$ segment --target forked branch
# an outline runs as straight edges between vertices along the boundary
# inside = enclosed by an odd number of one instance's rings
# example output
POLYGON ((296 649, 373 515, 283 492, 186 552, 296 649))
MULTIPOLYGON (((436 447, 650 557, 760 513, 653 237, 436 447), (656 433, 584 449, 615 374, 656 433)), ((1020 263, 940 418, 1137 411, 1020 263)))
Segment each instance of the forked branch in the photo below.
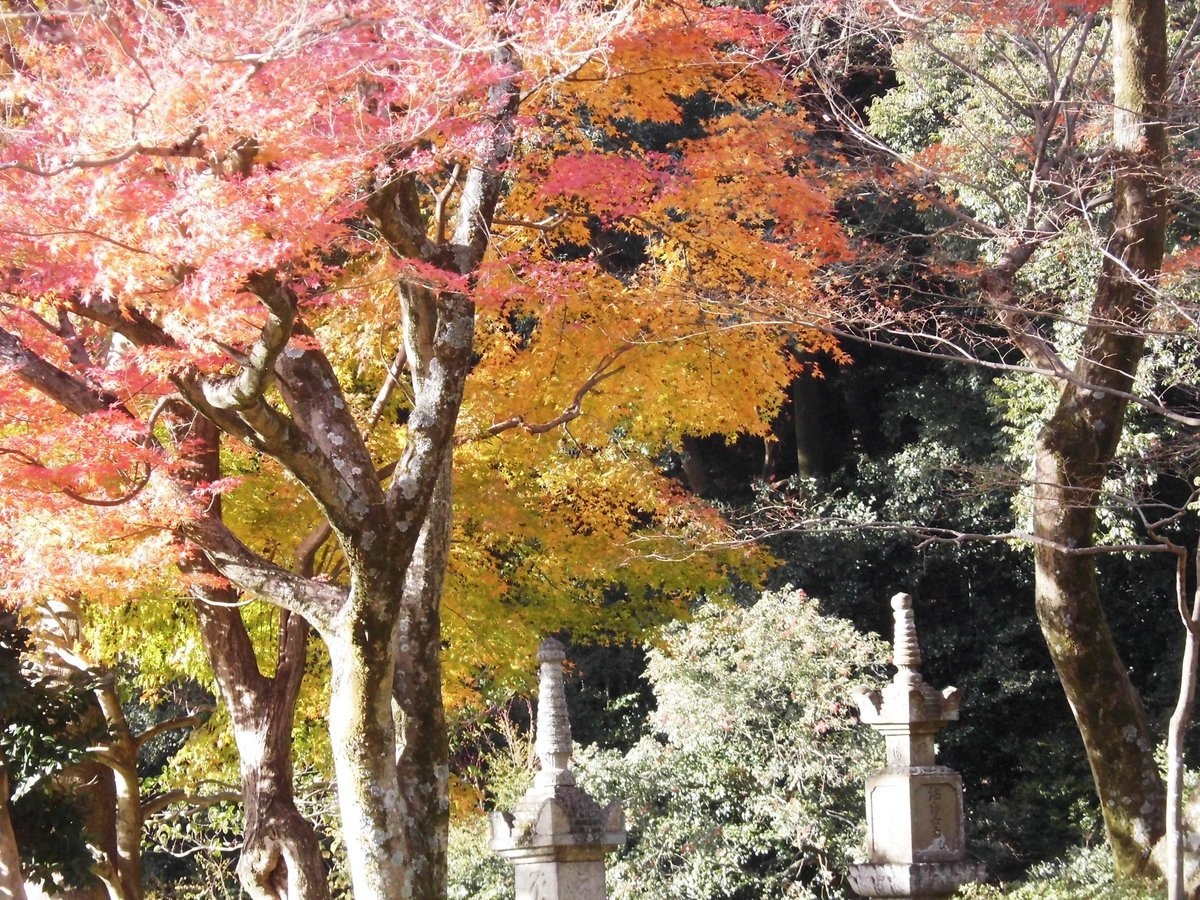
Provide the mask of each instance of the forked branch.
POLYGON ((542 423, 529 423, 523 415, 517 415, 491 425, 478 437, 461 439, 458 443, 464 443, 484 437, 492 437, 510 429, 519 429, 528 434, 536 435, 545 433, 571 422, 582 414, 582 406, 584 398, 596 389, 598 385, 622 371, 624 366, 613 366, 617 359, 636 345, 629 343, 619 347, 605 356, 590 375, 577 389, 570 404, 558 415, 542 423))

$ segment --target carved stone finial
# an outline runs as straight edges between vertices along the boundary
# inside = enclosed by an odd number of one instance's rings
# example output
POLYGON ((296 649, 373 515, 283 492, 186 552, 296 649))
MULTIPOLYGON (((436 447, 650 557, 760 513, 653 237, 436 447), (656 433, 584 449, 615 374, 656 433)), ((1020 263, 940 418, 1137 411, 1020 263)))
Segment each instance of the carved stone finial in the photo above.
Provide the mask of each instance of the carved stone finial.
POLYGON ((959 694, 954 687, 939 691, 924 681, 919 669, 922 659, 916 633, 912 597, 905 593, 898 593, 891 599, 895 628, 893 660, 897 670, 890 684, 880 690, 861 688, 854 693, 862 721, 884 734, 887 740, 889 765, 918 766, 935 765, 934 735, 949 721, 958 718, 959 694))
POLYGON ((538 656, 540 675, 535 749, 541 763, 541 770, 536 777, 536 783, 542 785, 575 784, 574 776, 568 768, 573 745, 562 674, 562 664, 565 659, 565 649, 559 641, 553 638, 547 638, 539 645, 538 656))
POLYGON ((907 669, 917 674, 922 662, 921 653, 917 637, 911 596, 906 593, 898 593, 891 599, 891 605, 894 612, 894 646, 893 663, 899 669, 907 669))

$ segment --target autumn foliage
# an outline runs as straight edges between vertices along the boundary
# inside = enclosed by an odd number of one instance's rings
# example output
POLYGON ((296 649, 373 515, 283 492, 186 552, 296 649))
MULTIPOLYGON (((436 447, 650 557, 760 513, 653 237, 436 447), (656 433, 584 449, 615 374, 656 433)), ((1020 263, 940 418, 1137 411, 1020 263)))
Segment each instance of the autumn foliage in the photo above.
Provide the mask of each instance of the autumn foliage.
MULTIPOLYGON (((674 5, 599 15, 570 5, 514 7, 503 27, 522 36, 522 87, 530 96, 488 258, 470 282, 429 262, 384 255, 360 219, 372 186, 400 172, 416 173, 433 202, 477 141, 477 118, 496 73, 483 52, 490 44, 480 6, 468 2, 417 21, 365 5, 244 9, 217 5, 55 18, 36 14, 10 25, 3 174, 6 227, 5 328, 29 349, 105 394, 110 410, 79 416, 24 385, 9 385, 4 406, 6 576, 11 589, 31 599, 58 589, 114 598, 162 588, 173 528, 206 500, 143 484, 150 470, 167 474, 176 463, 145 428, 178 371, 227 372, 264 325, 262 303, 245 285, 256 272, 284 272, 313 333, 299 341, 328 349, 363 417, 398 340, 399 314, 388 285, 397 277, 470 290, 479 308, 477 362, 461 418, 460 477, 472 506, 460 523, 456 570, 480 601, 506 593, 501 556, 520 562, 523 530, 569 508, 538 557, 577 561, 558 576, 558 597, 576 577, 596 583, 633 552, 589 558, 583 544, 610 547, 648 520, 667 525, 689 517, 687 501, 656 473, 649 457, 686 434, 763 432, 794 369, 771 333, 736 329, 705 306, 770 283, 809 301, 810 271, 842 252, 841 239, 805 158, 806 126, 777 69, 755 62, 779 50, 783 35, 759 15, 674 5), (591 377, 598 381, 580 421, 533 438, 519 435, 560 416, 591 377), (112 335, 116 323, 153 323, 157 340, 137 347, 112 335), (597 240, 636 245, 632 261, 607 259, 597 240), (474 545, 464 532, 499 536, 474 545)), ((274 467, 239 455, 238 474, 206 489, 247 493, 246 480, 267 478, 289 512, 293 540, 305 521, 304 504, 274 467)), ((405 441, 402 424, 376 430, 377 460, 381 466, 405 441)))
MULTIPOLYGON (((846 251, 808 157, 800 98, 781 67, 785 35, 767 16, 693 3, 490 2, 444 0, 410 9, 374 2, 204 2, 187 4, 7 5, 0 82, 0 256, 0 581, 9 597, 31 603, 59 593, 110 602, 235 587, 309 618, 330 647, 334 691, 393 682, 398 700, 437 670, 441 568, 449 563, 443 608, 453 683, 523 665, 512 653, 549 629, 635 633, 671 611, 687 587, 719 582, 744 557, 688 549, 724 533, 719 519, 663 475, 659 457, 689 434, 764 434, 802 349, 837 350, 817 333, 789 333, 741 320, 738 303, 762 290, 818 305, 812 274, 846 251), (196 415, 214 423, 224 443, 220 477, 197 478, 196 415), (328 521, 333 536, 314 571, 290 572, 295 544, 328 521), (457 512, 447 554, 442 463, 453 449, 457 512), (395 638, 399 627, 420 629, 423 651, 395 638), (615 583, 630 602, 604 597, 615 583)), ((424 839, 361 799, 343 800, 343 818, 374 859, 351 860, 358 889, 411 877, 389 870, 424 839)), ((386 695, 377 714, 343 701, 339 710, 369 737, 333 741, 344 794, 369 775, 364 748, 390 756, 386 695)), ((407 714, 410 728, 440 728, 440 703, 407 714)), ((437 741, 408 740, 434 755, 398 765, 404 794, 406 766, 437 768, 437 741)))

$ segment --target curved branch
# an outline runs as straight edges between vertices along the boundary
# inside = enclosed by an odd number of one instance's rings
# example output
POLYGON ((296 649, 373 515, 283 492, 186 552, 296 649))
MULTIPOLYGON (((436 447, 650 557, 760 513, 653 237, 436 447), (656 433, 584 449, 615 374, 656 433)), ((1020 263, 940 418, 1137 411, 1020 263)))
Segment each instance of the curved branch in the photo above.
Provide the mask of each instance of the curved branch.
MULTIPOLYGON (((253 274, 247 281, 247 289, 260 298, 270 313, 254 346, 238 360, 243 369, 238 375, 212 379, 195 371, 171 378, 182 398, 230 435, 275 458, 291 469, 326 511, 339 506, 339 486, 344 481, 313 440, 295 422, 267 402, 263 394, 273 379, 273 369, 296 327, 297 300, 293 292, 271 272, 253 274)), ((168 333, 135 308, 92 297, 86 302, 72 300, 71 311, 112 328, 139 346, 178 347, 177 343, 168 333)), ((3 361, 3 347, 0 343, 0 361, 3 361)))
POLYGON ((138 346, 150 346, 176 348, 178 343, 161 327, 135 308, 98 297, 90 297, 85 301, 77 296, 67 302, 71 313, 109 327, 138 346))
POLYGON ((259 338, 240 362, 243 368, 237 375, 220 378, 197 376, 189 379, 202 394, 205 406, 214 410, 242 412, 260 404, 264 394, 271 383, 275 361, 283 351, 291 337, 296 323, 297 301, 293 291, 279 282, 273 273, 257 273, 248 279, 247 287, 263 301, 269 312, 267 320, 262 327, 259 338))
POLYGON ((201 714, 194 714, 189 716, 171 719, 155 724, 140 734, 133 737, 134 745, 139 748, 163 734, 176 730, 198 727, 204 723, 205 719, 201 714))
POLYGON ((176 789, 153 796, 144 801, 141 806, 143 817, 147 819, 176 804, 187 804, 192 807, 203 808, 223 803, 241 803, 243 799, 241 792, 232 790, 222 791, 212 794, 202 795, 192 794, 182 789, 176 789))
POLYGON ((267 560, 250 549, 219 520, 210 516, 187 523, 180 529, 182 534, 198 546, 220 574, 245 591, 301 616, 326 633, 331 630, 334 617, 345 601, 347 592, 341 587, 300 576, 267 560))
POLYGON ((475 437, 465 437, 455 442, 459 445, 486 437, 493 437, 507 430, 517 428, 528 434, 543 434, 572 421, 582 415, 582 403, 585 397, 603 381, 616 375, 623 370, 623 366, 612 367, 613 363, 622 355, 636 345, 628 343, 606 355, 591 374, 580 386, 575 393, 571 403, 558 415, 542 423, 528 423, 524 416, 518 415, 494 424, 487 428, 482 435, 475 437))
MULTIPOLYGON (((125 494, 116 498, 96 498, 86 496, 67 487, 59 486, 58 492, 81 504, 98 507, 109 508, 120 506, 130 501, 138 496, 150 481, 153 471, 151 466, 145 464, 145 473, 135 485, 125 494)), ((8 455, 16 457, 31 467, 47 472, 52 472, 52 469, 30 455, 15 448, 0 446, 0 455, 8 455)))
POLYGON ((316 569, 316 555, 332 535, 332 529, 327 519, 314 529, 297 545, 294 555, 293 570, 299 575, 306 577, 313 577, 316 569))
POLYGON ((56 166, 48 168, 20 161, 16 161, 0 164, 0 171, 18 171, 44 178, 50 178, 72 170, 102 168, 113 166, 139 155, 163 158, 187 158, 206 159, 207 151, 201 139, 203 128, 198 126, 188 138, 169 146, 148 145, 136 142, 107 156, 99 157, 73 157, 56 166))

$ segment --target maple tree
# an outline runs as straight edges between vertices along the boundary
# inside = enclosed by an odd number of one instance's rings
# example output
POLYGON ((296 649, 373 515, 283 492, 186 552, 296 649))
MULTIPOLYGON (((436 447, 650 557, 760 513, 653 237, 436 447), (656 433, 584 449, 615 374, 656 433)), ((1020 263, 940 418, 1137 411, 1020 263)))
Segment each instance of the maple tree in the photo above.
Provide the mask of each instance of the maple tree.
MULTIPOLYGON (((465 599, 500 594, 514 569, 558 570, 554 597, 582 582, 600 583, 618 551, 579 565, 585 551, 650 522, 662 528, 720 527, 676 496, 651 461, 685 434, 764 429, 795 369, 778 329, 749 328, 705 303, 770 288, 816 304, 811 275, 845 248, 805 157, 801 106, 779 68, 765 63, 784 35, 767 17, 697 4, 644 5, 444 0, 415 12, 369 3, 128 5, 91 9, 13 5, 6 24, 0 175, 6 182, 3 274, 0 569, 10 595, 28 599, 67 591, 98 598, 190 589, 220 688, 239 736, 248 811, 280 805, 252 834, 271 832, 255 896, 322 895, 282 839, 292 835, 287 737, 308 622, 329 653, 330 746, 353 885, 358 897, 435 897, 444 894, 447 763, 440 646, 473 641, 472 623, 493 614, 479 603, 443 632, 440 611, 454 528, 459 560, 450 573, 465 599), (255 486, 276 512, 316 511, 309 553, 333 536, 338 560, 328 574, 282 565, 222 510, 221 498, 255 486), (236 605, 240 592, 284 609, 274 677, 261 675, 236 605), (396 397, 395 424, 372 430, 359 387, 367 352, 388 345, 380 408, 396 397), (451 517, 452 456, 464 461, 458 482, 486 499, 474 516, 451 517), (527 504, 542 503, 573 537, 556 546, 540 543, 527 504), (503 492, 526 521, 514 534, 481 509, 503 492), (217 466, 218 441, 242 461, 227 472, 217 466), (633 247, 627 260, 596 250, 605 242, 633 247)), ((529 632, 553 622, 544 606, 524 624, 529 632)), ((832 351, 832 341, 808 330, 798 340, 832 351)), ((648 580, 635 561, 628 583, 648 580)))

